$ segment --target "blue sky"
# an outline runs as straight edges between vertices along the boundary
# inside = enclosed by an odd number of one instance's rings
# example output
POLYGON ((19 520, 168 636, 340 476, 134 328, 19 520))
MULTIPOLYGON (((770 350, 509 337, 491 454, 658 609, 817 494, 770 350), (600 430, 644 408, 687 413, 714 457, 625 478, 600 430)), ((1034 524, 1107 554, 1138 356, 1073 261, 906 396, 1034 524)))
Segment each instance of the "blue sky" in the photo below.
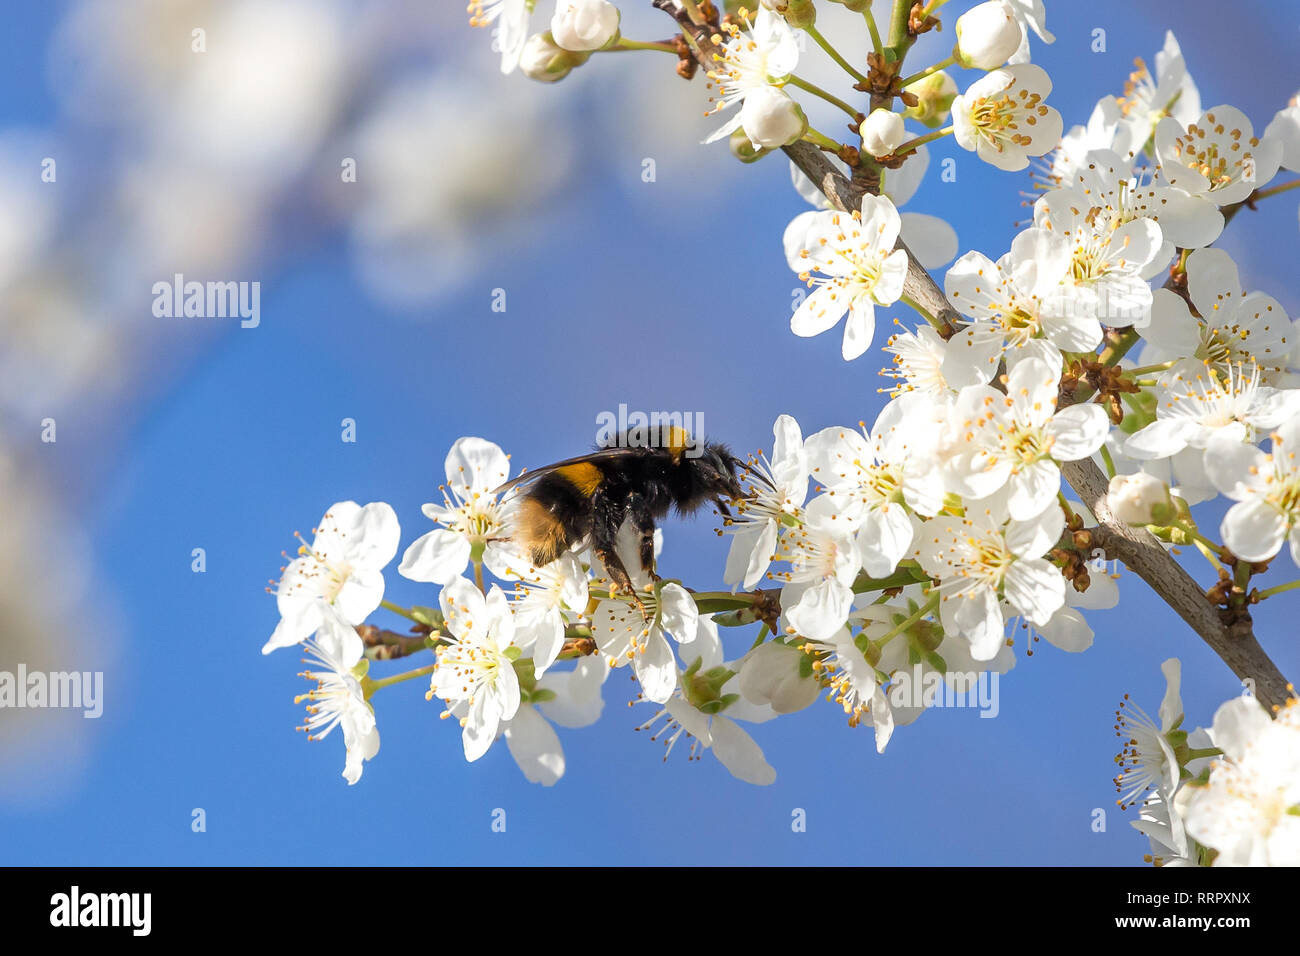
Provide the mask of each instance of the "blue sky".
MULTIPOLYGON (((298 655, 258 653, 278 617, 264 586, 295 542, 334 500, 390 501, 403 522, 403 547, 430 528, 418 507, 436 496, 446 450, 459 435, 480 435, 502 444, 517 466, 541 464, 588 448, 598 412, 619 407, 702 411, 709 434, 743 450, 770 448, 772 419, 786 411, 812 430, 874 416, 880 407, 877 352, 844 364, 836 335, 796 340, 786 323, 793 280, 781 254, 780 231, 801 208, 783 160, 709 167, 712 179, 694 182, 689 150, 665 150, 655 184, 640 183, 639 166, 590 137, 578 171, 587 180, 542 208, 539 241, 489 252, 436 304, 403 311, 376 304, 356 280, 343 238, 321 230, 289 260, 262 274, 262 323, 258 329, 171 330, 154 358, 162 376, 122 415, 113 447, 79 455, 75 437, 49 479, 69 492, 123 633, 106 673, 105 717, 94 723, 70 783, 37 802, 0 803, 0 862, 62 864, 336 864, 597 863, 1137 864, 1147 845, 1114 806, 1112 710, 1126 691, 1153 711, 1163 691, 1161 660, 1182 657, 1187 725, 1208 724, 1217 705, 1240 689, 1234 676, 1134 577, 1123 578, 1121 609, 1092 614, 1096 645, 1080 656, 1043 646, 1002 680, 999 718, 981 721, 974 711, 935 711, 897 732, 884 755, 827 704, 752 729, 779 778, 767 789, 736 782, 711 756, 689 763, 632 731, 654 711, 625 705, 635 692, 625 670, 605 684, 606 716, 593 728, 562 732, 568 772, 553 789, 527 784, 501 743, 475 765, 464 763, 459 736, 412 682, 375 698, 383 748, 355 788, 342 782, 342 741, 309 744, 297 733, 298 655), (357 421, 357 443, 339 441, 341 419, 357 421), (191 549, 206 549, 207 573, 191 573, 191 549), (507 312, 490 311, 492 288, 507 289, 507 312), (1108 809, 1106 832, 1092 832, 1092 810, 1108 809), (720 225, 712 231, 689 229, 699 211, 720 225), (192 809, 205 809, 207 832, 191 832, 192 809), (794 809, 806 810, 807 832, 791 832, 794 809), (492 832, 493 809, 506 810, 506 833, 492 832)), ((1084 122, 1099 95, 1118 91, 1136 55, 1152 60, 1168 25, 1175 26, 1206 106, 1231 101, 1263 127, 1300 78, 1222 68, 1224 41, 1256 62, 1282 63, 1292 40, 1222 23, 1210 2, 1084 5, 1047 2, 1057 44, 1034 50, 1057 84, 1051 100, 1070 124, 1084 122), (1107 30, 1107 53, 1088 49, 1096 27, 1107 30)), ((948 217, 967 248, 998 255, 1011 243, 1026 175, 998 173, 942 141, 932 158, 957 157, 958 183, 927 182, 911 208, 948 217)), ((41 58, 53 21, 50 7, 24 4, 0 39, 0 124, 45 126, 57 122, 41 58)), ((1241 262, 1243 278, 1300 314, 1293 278, 1297 244, 1295 200, 1286 196, 1239 216, 1220 243, 1241 262)), ((665 527, 664 572, 699 587, 718 586, 725 547, 704 518, 665 527)), ((1285 603, 1259 609, 1257 630, 1284 673, 1300 673, 1285 603)), ((386 575, 392 601, 433 604, 436 592, 397 576, 386 575)), ((497 77, 485 49, 481 81, 490 96, 526 80, 497 77)), ((724 632, 729 656, 739 656, 753 636, 724 632)), ((611 107, 588 87, 576 109, 611 107)), ((656 69, 646 82, 680 82, 656 69)), ((59 429, 76 436, 76 412, 59 429)))

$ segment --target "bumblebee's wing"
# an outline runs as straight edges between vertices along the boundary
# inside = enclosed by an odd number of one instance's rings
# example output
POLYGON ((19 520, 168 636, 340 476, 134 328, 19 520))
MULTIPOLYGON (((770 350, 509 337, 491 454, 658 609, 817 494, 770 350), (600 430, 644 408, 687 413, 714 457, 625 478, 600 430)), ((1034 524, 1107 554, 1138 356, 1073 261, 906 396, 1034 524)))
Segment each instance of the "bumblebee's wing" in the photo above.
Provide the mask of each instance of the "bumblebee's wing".
POLYGON ((563 468, 586 463, 595 464, 633 457, 642 457, 647 454, 648 449, 639 447, 616 447, 607 449, 600 449, 590 453, 546 465, 526 472, 492 490, 492 494, 499 495, 513 488, 525 485, 545 475, 563 468))

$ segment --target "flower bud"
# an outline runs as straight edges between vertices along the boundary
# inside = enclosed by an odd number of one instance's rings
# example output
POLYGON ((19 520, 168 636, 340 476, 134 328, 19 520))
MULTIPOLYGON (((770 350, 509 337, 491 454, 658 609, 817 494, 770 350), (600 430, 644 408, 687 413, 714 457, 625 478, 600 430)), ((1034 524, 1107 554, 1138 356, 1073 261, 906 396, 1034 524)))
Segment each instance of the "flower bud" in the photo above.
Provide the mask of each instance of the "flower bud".
POLYGON ((1116 517, 1131 525, 1165 524, 1175 517, 1176 510, 1166 483, 1144 472, 1139 472, 1132 474, 1118 475, 1110 480, 1107 496, 1107 504, 1116 517))
POLYGON ((943 71, 939 71, 905 86, 904 91, 915 95, 918 101, 917 105, 906 109, 903 116, 917 120, 928 128, 939 128, 948 121, 952 104, 959 91, 957 84, 950 75, 943 71))
POLYGON ((906 135, 902 116, 888 109, 878 108, 871 113, 860 125, 859 131, 862 138, 863 148, 874 157, 879 158, 892 154, 904 140, 906 135))
POLYGON ((798 104, 784 92, 771 86, 762 86, 749 92, 745 97, 741 112, 741 125, 753 146, 774 149, 790 144, 801 138, 808 129, 807 119, 798 104))
POLYGON ((870 9, 871 4, 871 0, 833 0, 831 1, 841 4, 847 9, 853 12, 862 13, 870 9))
POLYGON ((589 58, 590 54, 573 52, 560 48, 553 40, 552 35, 549 31, 531 36, 525 44, 520 59, 520 69, 528 78, 542 82, 555 82, 567 76, 573 68, 582 64, 589 58))
POLYGON ((769 705, 778 714, 792 713, 803 709, 815 702, 820 695, 821 686, 812 676, 808 656, 795 647, 775 642, 768 642, 758 646, 744 656, 739 665, 737 684, 743 697, 756 706, 769 705))
POLYGON ((576 52, 588 52, 601 49, 615 41, 619 34, 620 14, 618 8, 606 0, 559 0, 551 22, 551 32, 555 43, 563 49, 576 52))
POLYGON ((753 145, 744 130, 739 128, 732 132, 729 138, 729 145, 732 155, 742 162, 746 164, 756 162, 771 151, 765 148, 753 145))
POLYGON ((803 29, 815 24, 816 12, 812 0, 760 0, 763 6, 781 15, 792 28, 803 29))
POLYGON ((1005 64, 1008 58, 1018 50, 1023 38, 1023 29, 1006 3, 1001 0, 990 0, 976 6, 958 18, 955 28, 957 39, 954 55, 962 67, 989 70, 993 70, 1005 64))

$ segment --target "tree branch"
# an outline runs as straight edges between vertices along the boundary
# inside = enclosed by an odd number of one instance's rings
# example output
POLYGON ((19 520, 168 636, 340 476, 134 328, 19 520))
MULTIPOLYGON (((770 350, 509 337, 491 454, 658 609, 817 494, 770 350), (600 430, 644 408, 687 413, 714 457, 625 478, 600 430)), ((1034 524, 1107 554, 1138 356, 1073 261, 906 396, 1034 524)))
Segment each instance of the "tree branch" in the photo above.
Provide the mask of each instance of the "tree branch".
POLYGON ((1268 707, 1281 706, 1290 695, 1286 679, 1258 643, 1247 622, 1244 628, 1240 622, 1231 626, 1224 623, 1217 607, 1211 605, 1204 591, 1179 562, 1146 530, 1130 526, 1114 517, 1106 502, 1108 479, 1091 459, 1062 463, 1062 473, 1097 519, 1098 527, 1090 529, 1094 543, 1105 551, 1107 557, 1117 559, 1140 577, 1194 630, 1240 679, 1253 681, 1256 697, 1268 707))

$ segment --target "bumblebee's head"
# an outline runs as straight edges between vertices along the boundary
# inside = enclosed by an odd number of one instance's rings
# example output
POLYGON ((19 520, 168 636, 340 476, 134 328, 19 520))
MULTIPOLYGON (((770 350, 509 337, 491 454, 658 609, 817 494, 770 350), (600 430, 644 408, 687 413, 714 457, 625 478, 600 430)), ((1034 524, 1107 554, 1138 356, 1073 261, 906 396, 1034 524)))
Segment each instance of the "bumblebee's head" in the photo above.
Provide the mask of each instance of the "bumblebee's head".
POLYGON ((696 479, 702 490, 712 497, 717 498, 726 497, 735 500, 741 498, 744 494, 735 470, 743 465, 729 450, 725 445, 717 443, 705 443, 701 455, 692 462, 696 479))

